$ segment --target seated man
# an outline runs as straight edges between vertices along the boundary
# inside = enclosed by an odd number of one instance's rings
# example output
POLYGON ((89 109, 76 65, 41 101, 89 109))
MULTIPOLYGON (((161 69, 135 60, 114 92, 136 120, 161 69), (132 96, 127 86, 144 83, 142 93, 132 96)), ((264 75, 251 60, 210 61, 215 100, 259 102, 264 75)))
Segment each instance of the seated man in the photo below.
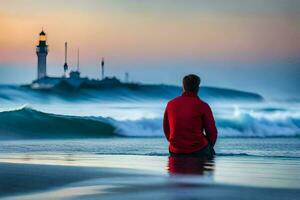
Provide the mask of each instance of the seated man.
POLYGON ((197 94, 199 90, 200 80, 198 76, 192 74, 184 77, 183 80, 183 94, 168 102, 164 115, 163 126, 166 138, 169 142, 169 151, 171 156, 181 156, 190 155, 211 158, 215 154, 213 148, 216 142, 217 136, 217 131, 213 115, 210 106, 199 98, 197 94))

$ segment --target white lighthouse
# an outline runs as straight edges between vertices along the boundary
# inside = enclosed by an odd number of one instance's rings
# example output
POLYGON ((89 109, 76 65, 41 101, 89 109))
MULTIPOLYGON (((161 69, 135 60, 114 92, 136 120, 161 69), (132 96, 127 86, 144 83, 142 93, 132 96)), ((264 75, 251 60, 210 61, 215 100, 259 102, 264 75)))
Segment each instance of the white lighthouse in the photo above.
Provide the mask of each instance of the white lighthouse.
POLYGON ((48 46, 46 42, 46 40, 47 38, 45 33, 42 29, 42 31, 39 35, 39 43, 37 47, 36 46, 36 51, 38 59, 37 68, 38 77, 36 78, 40 79, 46 76, 46 59, 48 52, 48 46))

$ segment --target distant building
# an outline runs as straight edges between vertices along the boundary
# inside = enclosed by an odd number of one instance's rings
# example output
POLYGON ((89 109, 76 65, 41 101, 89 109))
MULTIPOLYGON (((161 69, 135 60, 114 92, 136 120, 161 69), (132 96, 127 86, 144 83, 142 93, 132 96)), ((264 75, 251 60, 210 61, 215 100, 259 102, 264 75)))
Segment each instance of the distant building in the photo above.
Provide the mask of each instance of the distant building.
POLYGON ((39 35, 39 43, 36 48, 36 53, 38 58, 37 69, 38 70, 37 75, 38 73, 37 79, 40 79, 47 76, 46 70, 47 68, 47 60, 46 60, 48 52, 48 46, 46 42, 47 38, 45 33, 42 29, 42 31, 39 35))
MULTIPOLYGON (((77 70, 71 70, 68 78, 66 73, 69 68, 67 61, 67 41, 65 44, 65 54, 64 73, 63 77, 53 77, 47 76, 46 70, 47 70, 46 60, 48 52, 48 46, 46 42, 47 38, 45 33, 42 29, 42 31, 39 35, 39 44, 36 48, 36 51, 38 59, 38 76, 36 80, 34 80, 30 86, 33 89, 47 89, 47 90, 55 88, 71 89, 88 88, 95 88, 93 89, 102 88, 106 88, 121 87, 126 85, 115 77, 105 77, 104 70, 104 58, 102 58, 101 63, 101 80, 90 79, 86 77, 81 77, 79 69, 79 48, 77 54, 77 70)), ((127 83, 126 87, 129 85, 127 83)), ((130 84, 133 85, 135 84, 130 84)))

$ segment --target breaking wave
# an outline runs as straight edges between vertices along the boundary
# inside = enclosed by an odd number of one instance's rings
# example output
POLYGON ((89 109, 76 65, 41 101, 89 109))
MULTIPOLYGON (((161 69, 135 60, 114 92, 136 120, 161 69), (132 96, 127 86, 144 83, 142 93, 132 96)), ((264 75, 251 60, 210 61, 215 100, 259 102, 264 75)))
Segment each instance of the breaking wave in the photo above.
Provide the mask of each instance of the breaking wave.
POLYGON ((59 115, 40 112, 27 107, 21 107, 20 109, 8 111, 0 112, 0 138, 17 139, 29 138, 33 139, 38 138, 64 138, 103 137, 110 137, 114 135, 115 129, 108 121, 110 120, 99 117, 95 118, 91 117, 80 117, 59 115))
MULTIPOLYGON (((0 138, 7 139, 38 139, 45 138, 56 139, 67 138, 91 138, 114 137, 163 137, 162 124, 162 119, 150 119, 128 120, 116 120, 111 118, 95 117, 84 117, 60 115, 42 112, 29 108, 25 106, 14 110, 0 112, 0 138)), ((293 116, 276 119, 255 116, 250 114, 243 114, 236 118, 216 119, 220 137, 300 137, 300 118, 293 116)))

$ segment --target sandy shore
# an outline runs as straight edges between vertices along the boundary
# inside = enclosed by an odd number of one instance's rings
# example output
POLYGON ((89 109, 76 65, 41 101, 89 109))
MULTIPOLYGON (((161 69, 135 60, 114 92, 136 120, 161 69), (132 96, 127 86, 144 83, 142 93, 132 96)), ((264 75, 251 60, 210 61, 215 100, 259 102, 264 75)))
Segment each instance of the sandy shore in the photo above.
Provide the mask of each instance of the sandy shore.
POLYGON ((290 199, 298 199, 300 193, 300 189, 288 189, 257 187, 250 187, 216 183, 212 181, 205 176, 199 175, 181 175, 153 173, 149 173, 146 171, 122 168, 111 167, 93 167, 54 165, 28 164, 15 163, 0 163, 0 198, 7 199, 91 199, 111 199, 113 200, 122 199, 211 199, 270 199, 275 200, 290 199))
POLYGON ((127 174, 125 173, 119 173, 115 170, 111 169, 91 167, 81 167, 71 166, 51 165, 27 164, 3 163, 0 163, 0 197, 31 192, 57 188, 59 188, 68 184, 82 181, 90 179, 103 178, 121 177, 127 174))

